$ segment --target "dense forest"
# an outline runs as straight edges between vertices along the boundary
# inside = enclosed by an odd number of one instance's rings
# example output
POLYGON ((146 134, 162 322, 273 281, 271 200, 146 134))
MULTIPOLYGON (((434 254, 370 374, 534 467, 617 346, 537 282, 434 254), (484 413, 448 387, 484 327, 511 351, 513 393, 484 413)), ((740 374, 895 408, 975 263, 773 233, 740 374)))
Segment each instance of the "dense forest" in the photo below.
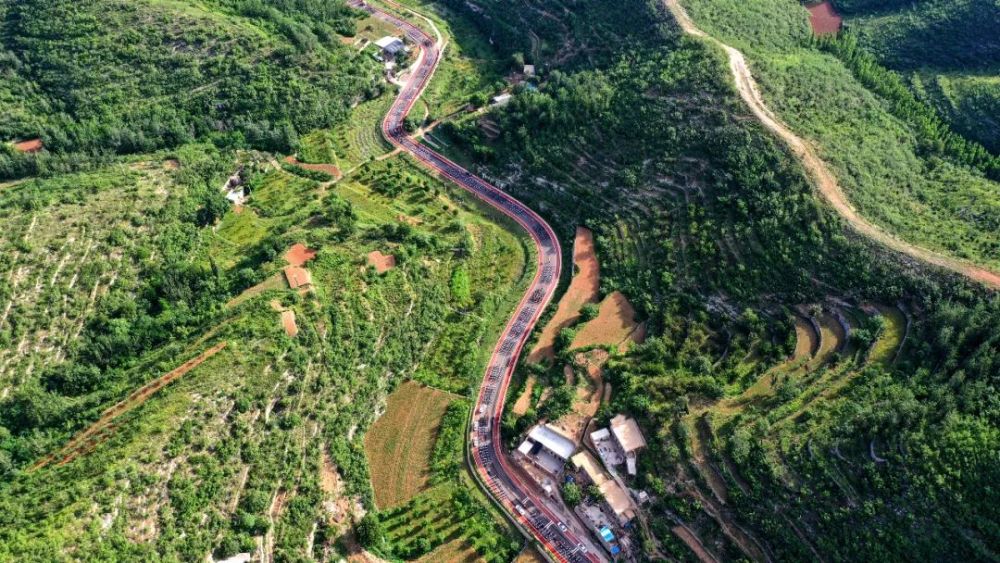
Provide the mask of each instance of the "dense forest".
POLYGON ((1000 153, 1000 75, 1000 43, 997 31, 1000 27, 1000 7, 989 1, 963 0, 952 1, 926 0, 918 2, 881 2, 841 0, 834 3, 846 18, 845 25, 848 31, 857 38, 860 44, 883 64, 903 75, 916 95, 932 106, 962 134, 982 143, 995 154, 1000 153))
POLYGON ((0 152, 0 179, 77 169, 107 160, 113 154, 143 153, 208 138, 222 147, 246 147, 286 151, 295 146, 299 134, 342 121, 354 102, 379 93, 371 58, 354 56, 340 41, 341 34, 353 35, 356 15, 340 2, 222 0, 198 7, 151 1, 129 2, 114 0, 0 2, 0 99, 5 107, 0 120, 0 141, 40 137, 46 148, 41 154, 21 155, 5 144, 0 152))

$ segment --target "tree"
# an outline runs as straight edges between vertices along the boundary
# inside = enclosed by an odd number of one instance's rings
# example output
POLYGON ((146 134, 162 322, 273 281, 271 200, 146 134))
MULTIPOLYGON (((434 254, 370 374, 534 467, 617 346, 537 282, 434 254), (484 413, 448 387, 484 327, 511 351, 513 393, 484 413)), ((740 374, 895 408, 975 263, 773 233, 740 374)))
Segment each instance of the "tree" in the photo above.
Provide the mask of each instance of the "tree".
POLYGON ((365 548, 379 548, 384 542, 384 530, 382 524, 374 513, 368 512, 356 526, 356 533, 359 541, 365 548))
POLYGON ((582 322, 587 322, 597 317, 599 313, 599 306, 594 303, 588 303, 582 306, 580 311, 581 317, 582 322))
POLYGON ((574 507, 580 503, 583 497, 581 489, 575 482, 567 482, 562 486, 561 491, 564 502, 570 507, 574 507))

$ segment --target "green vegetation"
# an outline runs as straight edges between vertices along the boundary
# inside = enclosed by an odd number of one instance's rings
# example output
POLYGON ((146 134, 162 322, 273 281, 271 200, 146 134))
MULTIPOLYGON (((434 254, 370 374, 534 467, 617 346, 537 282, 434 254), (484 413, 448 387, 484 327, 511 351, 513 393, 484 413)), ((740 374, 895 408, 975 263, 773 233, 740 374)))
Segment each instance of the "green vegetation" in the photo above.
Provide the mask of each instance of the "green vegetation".
POLYGON ((837 2, 837 6, 847 18, 847 25, 861 46, 873 54, 883 64, 901 73, 919 98, 932 106, 963 135, 982 143, 995 154, 1000 152, 1000 125, 997 120, 1000 110, 1000 69, 997 65, 1000 48, 996 40, 996 31, 1000 25, 1000 12, 993 3, 972 0, 877 3, 849 0, 837 2))
POLYGON ((851 41, 825 43, 830 50, 844 54, 842 62, 811 40, 803 11, 793 9, 783 0, 753 2, 754 10, 745 9, 745 3, 689 0, 684 3, 693 19, 707 32, 745 52, 767 103, 795 132, 816 144, 820 156, 829 164, 852 204, 867 218, 888 231, 912 243, 995 268, 1000 264, 994 221, 1000 207, 996 180, 990 180, 986 173, 997 174, 996 158, 943 128, 929 112, 900 88, 900 79, 851 48, 851 41))
MULTIPOLYGON (((0 430, 0 559, 24 561, 103 560, 200 560, 263 548, 277 561, 338 560, 356 540, 388 558, 436 557, 448 549, 498 562, 513 559, 519 542, 465 470, 464 449, 469 409, 492 344, 530 276, 531 250, 509 222, 389 149, 377 129, 389 101, 358 41, 340 41, 356 25, 361 41, 386 31, 335 2, 89 2, 2 3, 1 132, 8 138, 41 135, 49 149, 36 155, 0 154, 4 177, 40 176, 0 186, 0 430), (446 410, 430 459, 431 487, 400 507, 377 512, 362 440, 386 396, 406 377, 459 394, 446 410), (29 465, 60 446, 130 392, 223 340, 227 348, 114 421, 75 457, 32 472, 29 465), (311 291, 291 291, 282 279, 283 254, 294 241, 315 249, 311 291), (245 148, 297 153, 303 162, 336 163, 346 176, 333 184, 245 148), (238 168, 251 196, 240 214, 230 211, 219 187, 238 168), (373 249, 396 257, 396 267, 378 275, 365 263, 373 249), (295 312, 298 336, 286 336, 276 308, 295 312)), ((513 101, 482 116, 459 115, 433 132, 433 140, 546 215, 564 241, 583 223, 596 233, 603 292, 624 291, 647 325, 647 343, 605 365, 613 397, 596 419, 624 411, 638 418, 649 443, 629 484, 652 494, 638 542, 650 557, 692 557, 671 530, 680 522, 721 560, 995 559, 999 433, 995 414, 1000 306, 995 296, 965 282, 906 262, 854 236, 816 197, 793 156, 755 121, 733 91, 722 52, 679 34, 658 5, 641 0, 575 2, 570 6, 503 0, 445 1, 422 6, 455 44, 427 103, 432 118, 496 90, 499 76, 530 61, 540 69, 536 87, 516 86, 513 101)), ((850 41, 814 42, 797 5, 776 0, 685 0, 703 28, 746 51, 769 103, 792 128, 816 142, 863 213, 910 240, 996 266, 998 201, 989 157, 937 121, 913 81, 888 73, 850 41)), ((557 371, 534 365, 519 369, 537 376, 532 406, 546 383, 556 389, 537 409, 503 422, 506 434, 569 411, 575 391, 557 371)), ((571 503, 599 492, 566 486, 571 503)))
POLYGON ((48 149, 37 155, 20 155, 5 145, 0 154, 0 178, 53 173, 94 165, 117 153, 141 153, 207 138, 222 146, 286 150, 295 145, 299 133, 342 122, 354 100, 377 94, 374 60, 356 56, 340 43, 340 33, 353 34, 355 15, 340 2, 254 2, 243 0, 215 0, 200 4, 146 0, 124 3, 111 0, 5 2, 0 2, 0 39, 3 43, 0 67, 1 140, 41 137, 48 149))
MULTIPOLYGON (((651 339, 628 356, 611 360, 605 375, 615 390, 597 418, 624 411, 638 417, 650 447, 640 455, 640 474, 633 484, 654 496, 645 548, 683 559, 691 556, 670 530, 682 520, 717 557, 785 560, 993 558, 996 495, 984 484, 997 476, 986 460, 998 437, 987 390, 996 387, 996 339, 985 326, 1000 319, 996 300, 962 281, 918 269, 847 232, 834 213, 819 205, 796 160, 753 119, 732 89, 724 55, 704 43, 665 32, 654 36, 636 31, 604 44, 614 53, 583 67, 549 58, 553 68, 537 91, 519 91, 510 104, 488 115, 501 134, 487 134, 476 121, 463 120, 439 130, 460 159, 480 158, 487 173, 548 217, 566 241, 579 223, 594 229, 601 263, 602 291, 623 290, 645 319, 651 339), (807 338, 812 325, 815 320, 815 350, 807 338)), ((920 130, 919 114, 897 113, 900 99, 858 80, 854 72, 811 40, 803 10, 780 2, 691 2, 684 2, 701 27, 746 51, 767 99, 796 131, 815 140, 838 173, 864 171, 842 181, 869 217, 892 216, 897 232, 996 265, 994 181, 920 130)), ((495 20, 480 23, 491 29, 520 26, 517 3, 506 12, 499 2, 476 2, 495 20)), ((640 13, 656 26, 658 14, 637 0, 608 7, 611 26, 640 13)), ((520 420, 505 416, 505 431, 519 430, 520 420)), ((561 23, 575 22, 576 14, 560 14, 561 23)), ((539 38, 556 42, 559 32, 539 38)))
MULTIPOLYGON (((388 391, 406 374, 434 374, 462 393, 475 387, 485 359, 475 341, 494 337, 527 279, 525 245, 504 222, 463 193, 452 190, 401 157, 374 163, 330 187, 270 166, 266 155, 221 151, 210 145, 188 145, 170 153, 117 162, 90 172, 22 182, 0 190, 0 211, 9 227, 2 235, 2 306, 8 313, 0 326, 4 396, 0 418, 0 513, 0 559, 63 560, 70 551, 82 559, 113 555, 133 559, 226 557, 263 541, 279 561, 342 554, 339 541, 352 519, 332 520, 325 503, 373 504, 361 438, 388 391), (30 473, 27 465, 58 448, 109 406, 143 384, 221 340, 229 343, 227 349, 120 418, 77 459, 30 473), (314 288, 306 294, 289 291, 280 275, 285 250, 294 242, 303 242, 320 253, 308 265, 314 288), (219 189, 240 161, 250 198, 241 214, 231 213, 219 189), (379 276, 362 265, 372 248, 398 256, 397 267, 379 276), (454 310, 447 291, 456 272, 464 270, 469 296, 463 312, 454 310), (299 334, 293 339, 285 336, 271 302, 295 311, 299 334), (320 476, 325 454, 344 487, 329 490, 320 476)), ((516 550, 484 499, 462 475, 441 485, 468 516, 462 537, 488 553, 513 554, 516 550)), ((460 456, 463 432, 443 432, 442 443, 460 456)), ((443 475, 462 467, 441 455, 434 462, 443 475)))
POLYGON ((464 468, 465 432, 469 416, 470 401, 456 400, 450 404, 443 418, 433 452, 431 479, 433 486, 402 506, 365 517, 372 520, 359 529, 359 535, 380 537, 371 531, 385 530, 382 543, 365 543, 372 548, 377 547, 381 553, 407 560, 420 558, 445 545, 457 543, 470 548, 485 560, 499 562, 511 560, 520 548, 520 544, 509 539, 511 533, 506 522, 492 509, 464 468))

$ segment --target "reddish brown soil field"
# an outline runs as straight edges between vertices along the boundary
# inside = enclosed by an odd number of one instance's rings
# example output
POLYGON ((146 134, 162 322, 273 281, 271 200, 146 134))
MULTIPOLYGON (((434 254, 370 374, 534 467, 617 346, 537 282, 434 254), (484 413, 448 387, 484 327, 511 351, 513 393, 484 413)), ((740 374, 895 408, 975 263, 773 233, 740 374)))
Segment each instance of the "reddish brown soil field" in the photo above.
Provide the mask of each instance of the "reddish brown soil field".
POLYGON ((582 306, 589 302, 596 302, 599 297, 599 265, 596 255, 592 231, 578 226, 574 242, 574 274, 569 287, 561 299, 555 314, 542 331, 537 344, 528 356, 528 360, 534 362, 553 358, 555 339, 559 332, 578 318, 582 306))
POLYGON ((577 348, 595 345, 607 345, 618 346, 620 351, 625 351, 631 342, 640 343, 645 340, 645 329, 635 321, 635 311, 624 294, 616 291, 605 298, 600 307, 598 316, 584 325, 579 331, 572 344, 572 348, 577 348))
POLYGON ((303 243, 296 243, 287 251, 284 257, 287 262, 292 266, 299 267, 303 265, 307 262, 315 258, 317 251, 312 249, 307 248, 303 243))
POLYGON ((336 166, 332 164, 320 164, 304 163, 299 161, 293 156, 289 156, 284 159, 287 163, 293 164, 305 169, 310 170, 324 172, 331 175, 336 179, 340 179, 342 176, 340 169, 336 166))
POLYGON ((518 415, 523 415, 531 406, 531 398, 536 379, 533 375, 529 375, 523 391, 512 407, 513 412, 518 415))
POLYGON ((282 325, 287 335, 294 338, 298 332, 295 313, 293 310, 286 310, 281 312, 281 319, 282 325))
POLYGON ((842 20, 841 16, 836 12, 830 1, 825 1, 818 4, 807 6, 810 16, 810 23, 815 35, 831 34, 839 32, 841 28, 842 20))
POLYGON ((371 252, 367 256, 367 263, 375 268, 378 273, 383 273, 397 266, 395 256, 382 254, 381 252, 376 250, 371 252))
POLYGON ((91 451, 96 445, 110 434, 114 427, 111 423, 118 416, 142 404, 157 391, 184 375, 226 347, 228 343, 224 341, 208 349, 198 356, 189 360, 180 366, 139 388, 125 399, 106 410, 99 419, 86 429, 72 438, 62 449, 49 455, 35 463, 29 471, 37 470, 57 460, 59 466, 67 463, 84 453, 91 451))
POLYGON ((44 148, 43 142, 38 138, 26 140, 13 143, 14 148, 20 152, 31 153, 37 152, 44 148))

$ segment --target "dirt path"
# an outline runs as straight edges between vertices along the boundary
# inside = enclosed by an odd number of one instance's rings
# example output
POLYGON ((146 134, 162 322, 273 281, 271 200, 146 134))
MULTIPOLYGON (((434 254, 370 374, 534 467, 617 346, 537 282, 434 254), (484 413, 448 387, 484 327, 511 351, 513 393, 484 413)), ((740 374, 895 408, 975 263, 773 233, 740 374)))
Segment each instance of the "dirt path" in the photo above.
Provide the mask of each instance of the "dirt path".
POLYGON ((850 203, 829 168, 818 156, 813 146, 798 136, 769 109, 763 100, 758 87, 741 52, 708 35, 697 27, 681 5, 679 0, 662 0, 684 32, 692 36, 704 38, 722 47, 726 52, 739 94, 762 124, 781 138, 798 157, 819 191, 831 206, 860 234, 896 251, 926 263, 952 271, 994 289, 1000 289, 1000 274, 987 268, 942 255, 928 249, 908 243, 884 231, 860 215, 850 203))
POLYGON ((142 404, 160 389, 179 378, 222 350, 228 345, 224 341, 208 349, 196 357, 189 360, 180 366, 139 388, 123 400, 108 409, 92 424, 82 432, 77 434, 60 450, 52 453, 35 463, 28 471, 33 472, 54 462, 58 465, 62 465, 91 450, 101 441, 109 435, 114 428, 113 420, 122 414, 142 404))

